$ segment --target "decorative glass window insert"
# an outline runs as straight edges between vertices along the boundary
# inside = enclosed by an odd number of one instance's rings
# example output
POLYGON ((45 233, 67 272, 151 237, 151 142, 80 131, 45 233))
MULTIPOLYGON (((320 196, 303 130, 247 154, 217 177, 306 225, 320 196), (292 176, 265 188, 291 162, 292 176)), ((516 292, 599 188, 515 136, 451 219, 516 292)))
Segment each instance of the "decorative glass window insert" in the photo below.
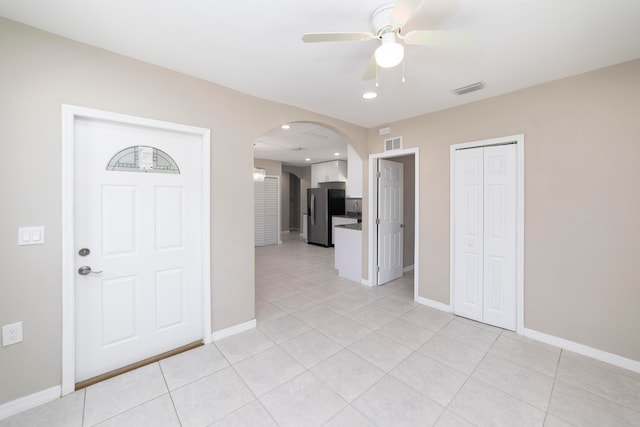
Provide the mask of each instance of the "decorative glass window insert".
POLYGON ((147 146, 133 146, 122 150, 112 157, 107 166, 107 170, 112 171, 138 172, 153 173, 180 174, 180 171, 175 161, 166 153, 159 149, 147 146))

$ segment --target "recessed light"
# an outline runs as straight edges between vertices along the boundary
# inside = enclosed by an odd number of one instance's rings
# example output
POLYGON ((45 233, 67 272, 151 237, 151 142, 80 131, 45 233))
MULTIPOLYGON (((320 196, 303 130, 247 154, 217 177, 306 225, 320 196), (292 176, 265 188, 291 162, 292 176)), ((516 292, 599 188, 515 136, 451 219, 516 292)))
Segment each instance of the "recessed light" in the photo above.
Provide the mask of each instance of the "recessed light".
POLYGON ((368 100, 374 99, 377 97, 377 93, 375 92, 365 92, 362 96, 363 99, 368 100))
POLYGON ((334 155, 335 156, 340 156, 340 153, 339 152, 335 152, 334 155))
POLYGON ((285 130, 286 130, 290 129, 290 125, 288 124, 284 124, 280 127, 285 130))
POLYGON ((312 160, 309 158, 305 158, 305 161, 309 162, 312 160))

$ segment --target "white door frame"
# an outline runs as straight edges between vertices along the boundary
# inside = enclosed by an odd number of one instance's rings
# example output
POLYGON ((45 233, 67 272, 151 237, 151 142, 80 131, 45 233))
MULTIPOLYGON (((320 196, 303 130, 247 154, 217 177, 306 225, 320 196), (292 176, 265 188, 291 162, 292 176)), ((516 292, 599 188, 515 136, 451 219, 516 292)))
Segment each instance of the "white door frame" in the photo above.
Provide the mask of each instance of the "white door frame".
POLYGON ((367 284, 371 286, 377 286, 377 274, 376 270, 377 248, 377 228, 375 226, 377 199, 377 184, 376 175, 378 159, 390 159, 410 155, 414 155, 415 183, 414 188, 415 210, 414 215, 415 219, 414 242, 414 300, 418 301, 420 299, 418 294, 419 288, 419 224, 420 220, 419 209, 419 178, 420 174, 419 159, 419 148, 412 148, 396 150, 373 154, 369 154, 369 180, 368 233, 368 263, 369 271, 368 275, 369 279, 367 284))
POLYGON ((63 104, 62 109, 62 210, 62 334, 62 396, 67 395, 75 390, 75 297, 74 292, 75 276, 75 262, 74 258, 75 242, 74 228, 75 224, 74 210, 75 178, 75 122, 77 118, 87 118, 97 120, 105 120, 191 134, 201 138, 201 151, 202 183, 201 187, 202 213, 201 232, 203 257, 202 261, 203 329, 203 340, 206 344, 212 341, 211 324, 210 255, 210 130, 206 129, 110 112, 63 104))
POLYGON ((510 143, 515 141, 516 149, 516 193, 516 285, 516 332, 522 334, 524 330, 524 149, 524 134, 514 135, 451 145, 450 150, 450 303, 451 311, 454 312, 454 258, 455 254, 454 233, 454 213, 455 151, 462 148, 472 148, 510 143))

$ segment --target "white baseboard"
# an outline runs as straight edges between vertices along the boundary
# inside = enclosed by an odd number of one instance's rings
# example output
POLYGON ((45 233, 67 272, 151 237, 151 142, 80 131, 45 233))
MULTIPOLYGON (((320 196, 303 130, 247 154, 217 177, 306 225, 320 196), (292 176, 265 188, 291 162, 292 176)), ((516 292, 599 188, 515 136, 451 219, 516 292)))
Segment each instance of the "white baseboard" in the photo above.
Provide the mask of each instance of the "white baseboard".
POLYGON ((0 405, 0 420, 4 419, 22 412, 55 400, 61 397, 61 386, 56 386, 51 388, 34 393, 0 405))
POLYGON ((215 341, 234 335, 247 331, 256 327, 257 323, 255 319, 236 325, 231 327, 216 331, 212 333, 212 340, 215 341))
POLYGON ((447 312, 452 312, 451 306, 437 301, 422 297, 418 296, 414 300, 420 304, 427 306, 447 312))
POLYGON ((366 286, 373 287, 373 286, 369 280, 367 279, 361 279, 361 284, 366 286))
POLYGON ((414 270, 414 265, 409 265, 411 266, 407 266, 403 268, 403 271, 404 273, 409 272, 414 270))
POLYGON ((555 336, 545 334, 525 327, 522 331, 522 335, 532 339, 564 349, 604 362, 632 371, 640 374, 640 362, 617 355, 555 336))

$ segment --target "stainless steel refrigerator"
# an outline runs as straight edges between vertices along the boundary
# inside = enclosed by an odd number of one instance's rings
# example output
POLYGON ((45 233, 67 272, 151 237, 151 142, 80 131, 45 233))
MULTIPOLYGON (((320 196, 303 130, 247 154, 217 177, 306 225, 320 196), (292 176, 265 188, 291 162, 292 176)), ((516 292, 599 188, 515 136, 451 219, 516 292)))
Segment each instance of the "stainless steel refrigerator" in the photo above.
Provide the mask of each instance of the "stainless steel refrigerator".
POLYGON ((321 188, 309 188, 307 192, 308 220, 308 243, 313 244, 321 245, 326 247, 333 246, 332 237, 332 215, 345 215, 345 189, 321 188))

